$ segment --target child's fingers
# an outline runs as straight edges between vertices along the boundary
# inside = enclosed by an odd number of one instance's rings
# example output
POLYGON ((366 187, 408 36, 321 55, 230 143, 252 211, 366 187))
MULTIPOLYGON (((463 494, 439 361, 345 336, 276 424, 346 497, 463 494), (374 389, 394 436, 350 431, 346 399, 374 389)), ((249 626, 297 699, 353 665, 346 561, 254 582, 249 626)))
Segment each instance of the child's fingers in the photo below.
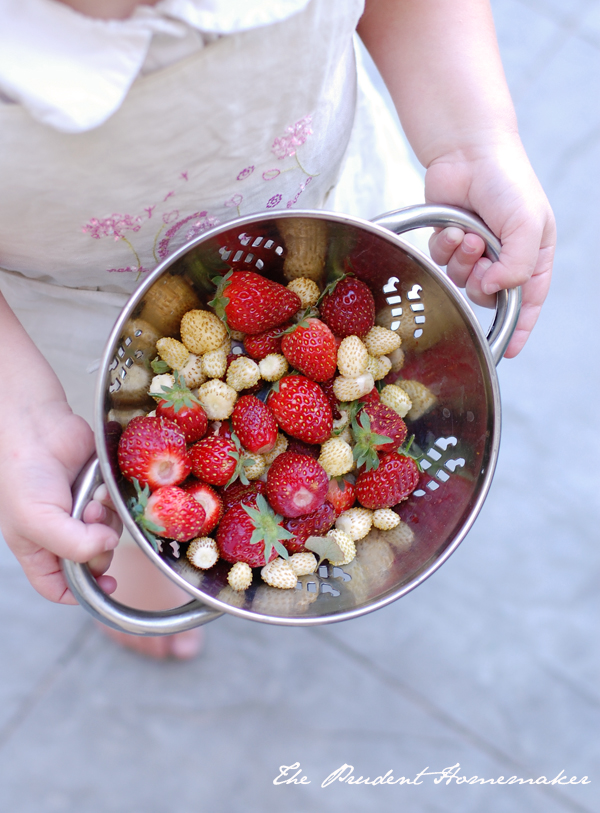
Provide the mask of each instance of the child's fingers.
POLYGON ((19 536, 14 542, 7 538, 13 550, 19 559, 28 555, 30 549, 36 549, 41 545, 55 556, 79 562, 86 562, 104 552, 115 548, 119 540, 119 533, 108 525, 101 523, 88 524, 73 518, 58 506, 45 506, 41 504, 34 515, 25 518, 18 524, 19 536))
MULTIPOLYGON (((31 584, 38 593, 48 600, 57 603, 71 605, 78 604, 66 582, 58 557, 44 549, 22 540, 23 544, 29 548, 29 552, 22 557, 18 557, 25 574, 31 584)), ((113 553, 103 554, 91 560, 90 567, 102 590, 108 594, 112 593, 116 588, 116 582, 113 577, 102 575, 109 565, 113 553)))
POLYGON ((82 517, 83 521, 88 524, 101 523, 113 529, 116 533, 120 535, 122 531, 122 523, 119 516, 112 507, 112 503, 108 506, 94 499, 85 507, 82 517))
POLYGON ((477 235, 471 233, 467 233, 462 241, 448 261, 446 270, 448 277, 459 287, 464 289, 475 265, 482 257, 485 250, 485 242, 477 235))
POLYGON ((450 227, 443 229, 436 229, 430 238, 429 243, 429 248, 431 256, 434 262, 441 266, 446 266, 452 255, 462 241, 465 235, 463 231, 456 227, 450 227))
POLYGON ((466 234, 460 229, 456 227, 448 227, 431 236, 429 245, 432 258, 438 265, 445 265, 448 276, 459 287, 464 288, 474 266, 482 256, 485 250, 485 242, 478 235, 471 233, 466 234))

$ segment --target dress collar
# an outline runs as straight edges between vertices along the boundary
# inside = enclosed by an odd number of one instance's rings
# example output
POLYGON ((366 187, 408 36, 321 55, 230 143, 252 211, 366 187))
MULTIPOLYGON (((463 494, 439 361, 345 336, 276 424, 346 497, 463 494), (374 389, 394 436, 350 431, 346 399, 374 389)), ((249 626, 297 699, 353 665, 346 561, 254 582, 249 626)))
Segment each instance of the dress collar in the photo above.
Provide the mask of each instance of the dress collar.
POLYGON ((75 133, 92 129, 103 123, 119 108, 143 65, 155 34, 183 40, 191 28, 208 35, 208 42, 216 35, 225 35, 278 22, 302 10, 310 0, 162 0, 154 6, 139 5, 132 16, 125 20, 99 20, 82 15, 57 0, 0 0, 0 97, 22 105, 36 120, 62 132, 75 133))

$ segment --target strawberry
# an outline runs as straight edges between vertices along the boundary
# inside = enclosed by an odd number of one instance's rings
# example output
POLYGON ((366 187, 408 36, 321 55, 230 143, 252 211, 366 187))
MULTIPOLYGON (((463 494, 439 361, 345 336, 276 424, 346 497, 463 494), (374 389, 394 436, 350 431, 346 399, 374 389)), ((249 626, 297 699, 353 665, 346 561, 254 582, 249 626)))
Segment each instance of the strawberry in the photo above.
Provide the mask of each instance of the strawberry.
POLYGON ((293 534, 293 539, 284 540, 284 544, 289 553, 294 553, 301 552, 305 550, 304 544, 310 536, 324 536, 333 525, 336 518, 336 512, 333 505, 326 500, 318 509, 308 514, 293 518, 285 518, 282 526, 293 534))
POLYGON ((233 433, 233 429, 232 428, 229 420, 225 420, 221 421, 213 421, 209 424, 208 433, 210 435, 217 435, 225 438, 230 439, 233 433))
POLYGON ((275 383, 267 399, 268 406, 272 409, 274 416, 282 430, 291 436, 310 444, 322 443, 331 436, 333 421, 331 406, 325 394, 318 384, 301 375, 292 375, 284 377, 275 383))
POLYGON ((316 444, 309 444, 294 438, 289 438, 285 451, 293 452, 300 454, 307 455, 316 459, 318 459, 320 455, 321 449, 320 445, 316 444))
POLYGON ((240 480, 236 480, 235 482, 225 488, 221 489, 220 494, 223 504, 223 508, 226 513, 233 505, 242 502, 255 506, 255 499, 258 494, 266 495, 266 482, 259 480, 255 480, 251 481, 247 484, 243 484, 240 480))
POLYGON ((256 508, 242 503, 235 504, 225 514, 219 525, 216 539, 221 556, 225 561, 233 563, 240 561, 245 562, 252 567, 261 567, 279 555, 288 559, 288 553, 281 541, 292 538, 292 534, 282 527, 282 517, 274 513, 262 495, 256 495, 256 508))
POLYGON ((222 486, 230 484, 239 477, 244 483, 248 482, 244 474, 244 467, 252 464, 249 459, 242 459, 239 441, 235 435, 229 438, 218 435, 210 435, 192 446, 189 451, 192 473, 199 479, 212 485, 222 486))
POLYGON ((402 418, 392 409, 384 404, 379 402, 369 404, 362 409, 358 418, 352 422, 352 429, 356 443, 353 450, 354 456, 358 467, 365 465, 368 470, 377 468, 379 464, 378 455, 383 452, 394 451, 404 442, 407 434, 407 428, 402 418))
MULTIPOLYGON (((197 397, 193 395, 175 369, 174 371, 175 383, 172 387, 162 386, 163 396, 156 406, 156 415, 173 421, 183 430, 187 443, 193 443, 205 436, 208 426, 208 418, 197 397)), ((154 396, 158 393, 149 393, 154 396)))
POLYGON ((335 395, 333 388, 335 377, 332 377, 319 383, 321 388, 325 394, 331 406, 332 410, 333 419, 338 420, 342 417, 338 407, 340 402, 335 395))
POLYGON ((278 426, 271 409, 254 395, 245 395, 237 400, 231 418, 233 428, 243 446, 252 453, 265 454, 273 450, 277 439, 278 426))
POLYGON ((355 486, 341 476, 340 478, 333 478, 330 480, 326 497, 327 502, 331 503, 335 510, 336 516, 339 516, 342 512, 347 510, 353 506, 356 499, 355 486))
POLYGON ((152 492, 162 486, 178 485, 189 475, 191 467, 190 460, 187 452, 185 435, 178 425, 169 420, 159 417, 138 416, 131 420, 119 439, 118 452, 119 469, 128 481, 136 480, 143 486, 148 486, 152 492))
POLYGON ((136 521, 148 534, 151 540, 155 542, 153 538, 154 534, 181 542, 185 542, 199 535, 205 522, 205 513, 203 507, 186 491, 176 486, 168 486, 159 488, 150 495, 147 488, 142 492, 137 488, 139 498, 130 505, 136 521))
POLYGON ((254 360, 259 361, 263 359, 268 355, 273 353, 277 354, 281 353, 281 333, 291 326, 288 322, 280 326, 272 328, 262 333, 244 336, 244 347, 248 355, 254 360))
POLYGON ((284 452, 275 459, 269 469, 267 477, 267 494, 269 502, 274 509, 286 517, 296 517, 311 513, 316 510, 324 503, 327 492, 329 479, 324 469, 314 458, 292 452, 284 452))
POLYGON ((413 458, 394 452, 388 452, 381 456, 379 466, 375 469, 364 471, 358 476, 356 483, 356 495, 359 502, 362 506, 373 510, 392 507, 404 500, 416 489, 420 475, 418 465, 413 458))
POLYGON ((187 481, 182 487, 184 491, 191 495, 202 507, 205 513, 205 521, 198 535, 202 537, 209 535, 212 530, 216 527, 223 513, 223 502, 221 498, 213 488, 205 483, 193 479, 187 481))
POLYGON ((319 319, 313 318, 307 318, 291 328, 284 335, 281 342, 282 352, 292 367, 305 375, 312 380, 318 382, 326 381, 335 375, 337 364, 337 346, 335 338, 327 325, 319 319))
POLYGON ((365 283, 354 277, 346 276, 336 283, 332 290, 328 291, 322 299, 320 306, 320 312, 323 320, 337 336, 343 337, 354 335, 362 339, 374 325, 375 313, 375 303, 370 289, 365 283))
POLYGON ((263 333, 271 328, 281 325, 290 319, 301 307, 301 300, 294 292, 289 290, 279 283, 274 282, 251 271, 230 272, 224 277, 214 279, 218 286, 216 296, 210 303, 214 308, 217 315, 223 319, 231 330, 237 330, 250 335, 263 333))
POLYGON ((364 404, 374 404, 380 402, 380 394, 376 387, 373 387, 373 389, 365 395, 357 400, 364 404))

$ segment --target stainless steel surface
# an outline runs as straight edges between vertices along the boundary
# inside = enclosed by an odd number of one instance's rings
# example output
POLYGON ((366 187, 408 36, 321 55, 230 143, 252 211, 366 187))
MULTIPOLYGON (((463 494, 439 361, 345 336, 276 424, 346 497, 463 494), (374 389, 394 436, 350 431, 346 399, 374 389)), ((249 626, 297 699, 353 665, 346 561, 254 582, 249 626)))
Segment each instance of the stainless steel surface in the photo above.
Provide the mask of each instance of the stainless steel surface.
MULTIPOLYGON (((87 565, 61 559, 63 571, 70 588, 80 604, 98 620, 114 629, 142 636, 147 635, 167 635, 181 632, 202 625, 219 617, 222 613, 206 607, 195 599, 182 607, 160 612, 137 610, 128 607, 112 599, 101 590, 87 565)), ((77 479, 73 489, 73 503, 72 516, 80 519, 95 490, 102 482, 102 475, 98 459, 94 457, 90 460, 77 479)))
MULTIPOLYGON (((421 205, 407 208, 379 216, 372 221, 383 226, 397 234, 401 234, 411 230, 426 227, 440 227, 456 226, 469 232, 477 234, 485 240, 487 248, 485 256, 495 261, 499 258, 501 246, 500 241, 487 227, 484 222, 472 213, 447 206, 437 205, 421 205)), ((501 290, 497 295, 495 318, 487 335, 491 353, 496 366, 503 357, 516 326, 520 311, 522 295, 520 287, 508 290, 501 290)))
MULTIPOLYGON (((472 526, 489 490, 498 453, 500 434, 500 399, 495 367, 505 348, 518 316, 518 294, 497 297, 500 304, 488 343, 475 316, 461 294, 430 259, 389 230, 455 223, 485 236, 491 257, 499 250, 497 242, 481 223, 466 213, 444 207, 418 207, 384 215, 377 224, 326 212, 293 211, 242 218, 206 232, 160 264, 131 298, 110 335, 100 367, 96 401, 96 444, 102 476, 130 534, 159 568, 193 596, 220 612, 225 611, 247 619, 285 625, 315 625, 350 619, 392 603, 425 580, 451 555, 472 526), (428 467, 421 487, 400 507, 403 533, 374 534, 358 544, 357 560, 341 569, 323 565, 315 575, 300 578, 297 590, 282 591, 260 582, 258 577, 244 594, 235 593, 226 584, 228 565, 222 561, 209 571, 199 572, 186 563, 183 546, 165 542, 160 553, 153 549, 127 511, 126 502, 133 492, 114 466, 115 418, 154 407, 146 395, 157 337, 176 334, 181 313, 210 298, 210 276, 233 260, 280 280, 284 261, 294 251, 294 232, 304 233, 304 242, 313 242, 313 253, 322 252, 326 267, 346 265, 371 285, 376 299, 377 321, 401 334, 407 362, 399 375, 421 381, 436 393, 437 404, 409 427, 428 467)), ((90 592, 85 600, 92 606, 96 598, 90 592)))

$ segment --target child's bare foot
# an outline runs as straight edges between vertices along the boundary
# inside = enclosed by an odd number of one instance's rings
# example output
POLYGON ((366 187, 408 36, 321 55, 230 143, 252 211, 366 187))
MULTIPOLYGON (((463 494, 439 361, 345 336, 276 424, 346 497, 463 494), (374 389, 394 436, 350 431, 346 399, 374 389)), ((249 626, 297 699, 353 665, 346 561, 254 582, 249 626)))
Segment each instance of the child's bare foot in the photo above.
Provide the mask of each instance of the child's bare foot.
MULTIPOLYGON (((117 580, 118 586, 112 597, 124 604, 138 609, 153 610, 167 609, 181 605, 190 601, 190 596, 159 571, 137 545, 121 543, 115 551, 112 563, 107 572, 117 580)), ((198 655, 202 649, 203 641, 203 629, 197 628, 175 635, 151 637, 132 635, 116 631, 109 627, 99 624, 103 632, 118 643, 143 655, 158 659, 170 658, 188 660, 198 655)))

